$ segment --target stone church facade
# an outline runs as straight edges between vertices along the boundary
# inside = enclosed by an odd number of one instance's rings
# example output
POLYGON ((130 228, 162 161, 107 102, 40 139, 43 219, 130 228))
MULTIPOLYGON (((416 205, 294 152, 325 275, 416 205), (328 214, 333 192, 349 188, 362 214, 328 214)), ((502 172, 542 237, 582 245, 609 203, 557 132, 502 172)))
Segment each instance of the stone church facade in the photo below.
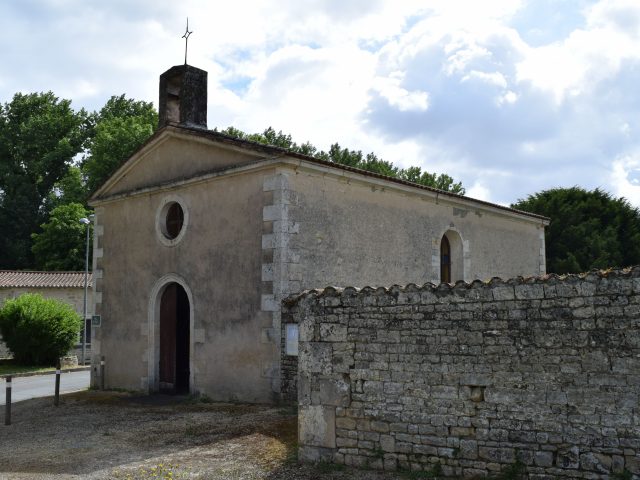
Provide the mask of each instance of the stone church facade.
MULTIPOLYGON (((105 385, 136 390, 203 393, 215 399, 269 402, 281 399, 281 300, 292 293, 328 285, 356 287, 481 279, 545 274, 544 229, 549 219, 500 206, 297 154, 278 148, 232 138, 206 129, 206 72, 187 65, 171 68, 160 77, 160 129, 93 194, 90 204, 95 207, 94 260, 95 309, 103 321, 93 332, 94 363, 105 356, 105 385)), ((98 369, 94 369, 93 383, 98 384, 98 369)))

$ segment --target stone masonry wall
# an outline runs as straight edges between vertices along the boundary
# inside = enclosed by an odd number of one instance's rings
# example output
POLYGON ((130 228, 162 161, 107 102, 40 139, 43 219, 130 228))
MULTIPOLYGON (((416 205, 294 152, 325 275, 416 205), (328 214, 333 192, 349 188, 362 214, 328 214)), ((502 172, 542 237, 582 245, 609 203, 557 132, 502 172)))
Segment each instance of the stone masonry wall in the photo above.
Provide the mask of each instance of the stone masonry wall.
POLYGON ((636 479, 640 476, 640 268, 558 277, 554 275, 538 278, 483 282, 383 288, 313 290, 284 302, 283 323, 299 322, 299 456, 306 461, 326 461, 382 469, 432 470, 437 463, 446 475, 483 476, 520 464, 530 478, 607 478, 614 472, 631 472, 636 479))

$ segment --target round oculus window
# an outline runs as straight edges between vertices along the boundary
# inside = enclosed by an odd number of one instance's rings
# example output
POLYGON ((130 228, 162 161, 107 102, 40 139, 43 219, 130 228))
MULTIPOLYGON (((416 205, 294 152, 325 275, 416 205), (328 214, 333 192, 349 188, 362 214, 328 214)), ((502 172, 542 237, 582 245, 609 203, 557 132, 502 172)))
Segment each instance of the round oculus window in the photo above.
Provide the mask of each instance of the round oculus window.
POLYGON ((178 244, 184 237, 189 225, 189 213, 188 204, 180 197, 176 195, 168 195, 162 200, 156 213, 155 223, 157 238, 160 243, 168 247, 172 247, 178 244))
POLYGON ((180 204, 176 202, 168 203, 165 208, 166 213, 165 213, 163 233, 166 238, 170 240, 176 239, 182 230, 184 223, 184 212, 180 204))

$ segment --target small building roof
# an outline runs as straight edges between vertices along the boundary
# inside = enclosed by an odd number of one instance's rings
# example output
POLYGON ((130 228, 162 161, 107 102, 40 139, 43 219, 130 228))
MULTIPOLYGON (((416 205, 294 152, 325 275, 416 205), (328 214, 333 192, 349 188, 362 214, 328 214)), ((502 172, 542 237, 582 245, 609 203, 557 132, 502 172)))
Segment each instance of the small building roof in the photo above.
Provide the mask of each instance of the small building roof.
MULTIPOLYGON (((85 271, 24 271, 0 270, 0 288, 84 288, 85 271)), ((92 286, 92 273, 88 274, 88 286, 92 286)))

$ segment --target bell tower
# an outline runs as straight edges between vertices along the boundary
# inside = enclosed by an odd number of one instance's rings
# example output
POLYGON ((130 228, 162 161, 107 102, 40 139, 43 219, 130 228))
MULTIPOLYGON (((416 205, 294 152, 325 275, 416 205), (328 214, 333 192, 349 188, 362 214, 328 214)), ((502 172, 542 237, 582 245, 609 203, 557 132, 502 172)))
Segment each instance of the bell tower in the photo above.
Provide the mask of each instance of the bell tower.
POLYGON ((159 129, 170 124, 176 124, 207 129, 207 72, 186 64, 172 67, 160 76, 159 87, 159 129))

